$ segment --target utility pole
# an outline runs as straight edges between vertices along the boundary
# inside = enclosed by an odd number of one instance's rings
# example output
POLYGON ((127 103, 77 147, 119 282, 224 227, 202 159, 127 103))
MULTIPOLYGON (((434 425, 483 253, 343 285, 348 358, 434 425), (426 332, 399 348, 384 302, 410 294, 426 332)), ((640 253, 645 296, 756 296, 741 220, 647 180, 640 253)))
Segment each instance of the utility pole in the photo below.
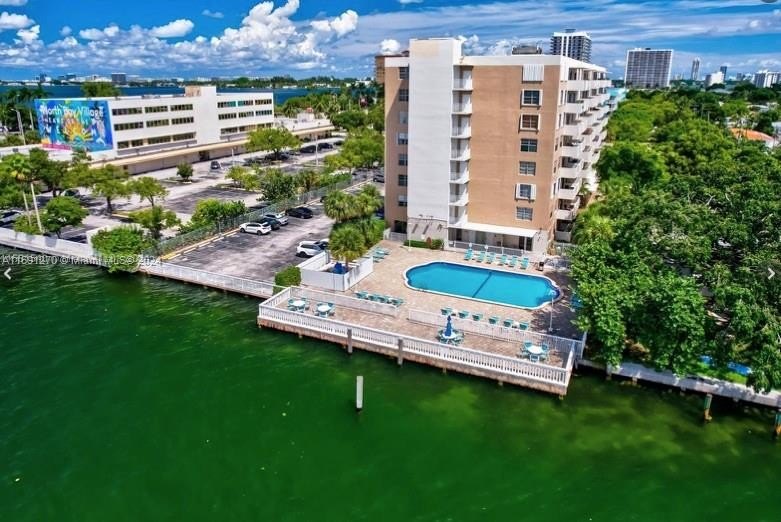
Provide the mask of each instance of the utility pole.
POLYGON ((17 117, 17 120, 19 128, 19 132, 24 145, 26 146, 26 141, 23 128, 22 121, 20 113, 18 109, 11 109, 16 113, 17 117))

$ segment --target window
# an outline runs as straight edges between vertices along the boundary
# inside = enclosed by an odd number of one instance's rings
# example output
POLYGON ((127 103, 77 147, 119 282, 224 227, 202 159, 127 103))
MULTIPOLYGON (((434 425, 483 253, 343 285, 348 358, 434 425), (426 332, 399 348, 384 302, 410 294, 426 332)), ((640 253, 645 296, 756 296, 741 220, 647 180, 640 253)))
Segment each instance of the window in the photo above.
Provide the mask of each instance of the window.
POLYGON ((398 186, 406 187, 408 184, 408 175, 404 174, 399 174, 398 177, 398 186))
POLYGON ((271 116, 273 113, 273 111, 269 109, 265 110, 255 111, 255 115, 258 116, 271 116))
POLYGON ((533 209, 525 207, 516 207, 516 219, 520 220, 531 221, 533 218, 533 209))
POLYGON ((520 152, 537 152, 538 143, 538 139, 521 139, 520 146, 520 152))
POLYGON ((146 125, 148 128, 153 127, 166 126, 170 123, 168 119, 162 119, 160 120, 154 120, 148 121, 147 120, 146 125))
POLYGON ((114 125, 114 131, 118 131, 143 128, 144 125, 143 122, 133 122, 129 123, 122 123, 114 125))
POLYGON ((408 164, 408 158, 406 153, 400 153, 398 156, 398 165, 401 166, 407 166, 408 164))
POLYGON ((233 101, 224 101, 222 102, 218 102, 216 107, 220 108, 235 107, 237 102, 233 101))
POLYGON ((255 105, 253 100, 241 100, 237 102, 237 105, 240 107, 255 105))
POLYGON ((150 145, 154 144, 167 143, 171 141, 171 136, 161 136, 157 137, 148 138, 146 143, 150 145))
POLYGON ((133 107, 129 108, 120 108, 112 109, 112 115, 114 116, 131 115, 136 114, 140 114, 144 111, 139 107, 133 107))
POLYGON ((130 145, 131 144, 127 141, 122 141, 117 143, 117 149, 119 149, 119 150, 128 148, 130 145))
POLYGON ((136 140, 131 140, 131 147, 138 147, 143 146, 144 142, 142 139, 134 139, 136 140))
POLYGON ((398 198, 398 206, 401 207, 407 207, 407 196, 405 195, 399 195, 398 198))
POLYGON ((271 104, 272 99, 256 99, 255 102, 256 106, 257 105, 271 104))
POLYGON ((532 176, 536 175, 536 162, 528 161, 519 161, 519 175, 525 175, 532 176))
POLYGON ((524 105, 541 106, 541 90, 524 90, 522 94, 522 100, 521 104, 524 105))
POLYGON ((193 110, 193 105, 191 104, 185 104, 181 105, 174 105, 170 106, 170 111, 174 112, 177 111, 188 111, 193 110))
POLYGON ((539 130, 539 115, 529 115, 525 114, 521 115, 520 124, 520 130, 539 130))
POLYGON ((408 123, 408 113, 405 111, 400 111, 399 114, 399 123, 403 125, 407 125, 408 123))
POLYGON ((408 143, 408 137, 407 133, 397 133, 397 144, 400 145, 407 145, 408 143))
POLYGON ((516 186, 516 192, 515 199, 524 199, 532 201, 536 198, 536 185, 523 183, 517 183, 516 186))
POLYGON ((167 112, 168 110, 168 106, 151 106, 149 107, 145 107, 145 113, 154 113, 167 112))
POLYGON ((245 112, 242 112, 238 113, 238 117, 240 118, 253 117, 254 115, 254 111, 249 111, 245 112))
POLYGON ((236 113, 225 113, 223 114, 219 114, 218 117, 219 120, 232 119, 238 118, 236 113))
POLYGON ((182 141, 195 139, 195 133, 185 133, 183 134, 172 135, 172 141, 182 141))
POLYGON ((224 135, 238 133, 239 129, 236 127, 232 127, 228 128, 222 128, 221 131, 221 135, 224 135))
POLYGON ((175 118, 171 120, 171 124, 174 125, 186 124, 190 123, 194 123, 194 118, 192 117, 185 117, 181 118, 175 118))
POLYGON ((408 80, 409 78, 409 67, 400 67, 399 70, 399 79, 402 80, 408 80))
POLYGON ((398 101, 401 102, 408 102, 409 100, 409 90, 407 89, 399 89, 398 94, 398 101))

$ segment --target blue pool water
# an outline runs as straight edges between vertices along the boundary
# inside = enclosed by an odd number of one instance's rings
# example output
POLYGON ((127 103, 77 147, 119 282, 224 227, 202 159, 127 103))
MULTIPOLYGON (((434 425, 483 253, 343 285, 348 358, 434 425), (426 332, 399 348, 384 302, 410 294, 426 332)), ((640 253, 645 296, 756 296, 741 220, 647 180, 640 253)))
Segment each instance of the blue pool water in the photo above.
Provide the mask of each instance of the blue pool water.
POLYGON ((411 268, 405 274, 409 286, 417 289, 462 297, 477 299, 502 304, 530 308, 536 308, 559 296, 561 291, 547 278, 444 262, 433 262, 411 268))

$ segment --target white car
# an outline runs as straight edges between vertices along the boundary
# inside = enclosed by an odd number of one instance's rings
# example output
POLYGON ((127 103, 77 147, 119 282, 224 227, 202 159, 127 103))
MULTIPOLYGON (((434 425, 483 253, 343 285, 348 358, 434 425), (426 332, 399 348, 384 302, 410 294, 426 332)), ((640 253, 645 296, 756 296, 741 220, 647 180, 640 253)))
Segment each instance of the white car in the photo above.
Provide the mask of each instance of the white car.
POLYGON ((288 220, 287 216, 283 213, 279 212, 281 213, 268 213, 263 216, 266 217, 275 219, 283 226, 288 224, 288 220))
POLYGON ((18 210, 8 210, 6 211, 0 211, 0 225, 7 225, 13 223, 17 220, 22 217, 23 213, 18 210))
POLYGON ((249 233, 253 233, 259 235, 266 235, 270 233, 272 229, 268 224, 256 222, 248 222, 240 225, 239 228, 240 232, 249 233))
POLYGON ((317 241, 303 241, 298 244, 296 252, 296 255, 300 257, 312 257, 324 251, 324 249, 319 245, 317 241))

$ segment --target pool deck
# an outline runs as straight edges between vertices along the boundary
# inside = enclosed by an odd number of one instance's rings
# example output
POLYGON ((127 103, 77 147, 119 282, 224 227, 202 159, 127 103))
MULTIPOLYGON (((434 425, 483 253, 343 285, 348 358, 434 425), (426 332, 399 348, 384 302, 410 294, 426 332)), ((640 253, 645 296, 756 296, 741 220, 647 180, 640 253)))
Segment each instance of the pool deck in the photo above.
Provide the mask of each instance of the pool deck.
POLYGON ((433 251, 425 249, 403 247, 398 243, 383 241, 380 245, 391 252, 382 261, 374 263, 374 272, 350 290, 383 294, 402 298, 405 302, 402 308, 410 308, 437 313, 443 308, 450 307, 455 311, 466 310, 472 313, 483 313, 483 322, 493 315, 499 317, 500 321, 506 318, 521 322, 528 322, 531 330, 547 334, 551 320, 550 305, 546 304, 535 310, 482 302, 476 300, 451 296, 409 288, 405 284, 404 272, 410 267, 435 261, 443 261, 516 273, 523 273, 534 276, 542 275, 552 280, 561 289, 562 295, 553 305, 553 335, 580 340, 581 334, 571 321, 575 318, 575 312, 569 306, 571 294, 568 274, 546 267, 543 273, 531 267, 526 269, 502 267, 495 263, 490 265, 473 261, 463 261, 463 253, 448 251, 433 251))

